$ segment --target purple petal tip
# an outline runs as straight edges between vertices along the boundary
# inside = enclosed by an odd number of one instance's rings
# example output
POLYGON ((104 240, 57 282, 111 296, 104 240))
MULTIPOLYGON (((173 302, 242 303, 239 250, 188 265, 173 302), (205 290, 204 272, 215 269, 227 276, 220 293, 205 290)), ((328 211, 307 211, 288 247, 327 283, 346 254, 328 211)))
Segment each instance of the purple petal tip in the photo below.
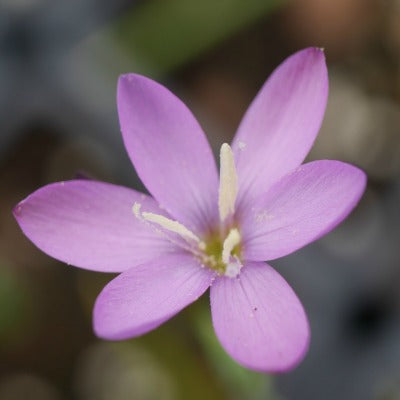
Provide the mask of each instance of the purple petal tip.
POLYGON ((13 207, 12 212, 12 213, 17 220, 21 213, 22 209, 22 202, 18 203, 17 205, 13 207))

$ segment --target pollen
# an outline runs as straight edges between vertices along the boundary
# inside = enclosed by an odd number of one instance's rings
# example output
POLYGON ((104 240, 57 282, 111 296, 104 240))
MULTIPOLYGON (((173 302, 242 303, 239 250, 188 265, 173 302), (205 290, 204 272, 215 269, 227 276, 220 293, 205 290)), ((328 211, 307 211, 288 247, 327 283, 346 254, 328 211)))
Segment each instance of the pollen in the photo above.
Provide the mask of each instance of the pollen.
POLYGON ((220 155, 220 174, 219 197, 218 202, 220 219, 222 223, 229 215, 233 215, 235 210, 235 204, 238 191, 238 182, 233 152, 229 144, 225 143, 221 146, 220 155))
POLYGON ((140 214, 141 204, 136 202, 135 202, 132 208, 133 213, 135 216, 135 217, 140 219, 141 215, 140 214))
POLYGON ((243 265, 237 257, 234 257, 233 261, 232 261, 228 264, 227 265, 225 269, 225 276, 229 277, 230 278, 235 278, 238 276, 243 265))

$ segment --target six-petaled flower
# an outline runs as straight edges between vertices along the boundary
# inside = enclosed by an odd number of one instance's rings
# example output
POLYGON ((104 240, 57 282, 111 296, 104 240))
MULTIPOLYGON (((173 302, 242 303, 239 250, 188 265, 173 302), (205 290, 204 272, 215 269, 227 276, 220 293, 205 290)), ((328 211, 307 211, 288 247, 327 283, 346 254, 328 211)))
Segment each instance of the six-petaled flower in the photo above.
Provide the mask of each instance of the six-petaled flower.
POLYGON ((133 74, 121 76, 118 86, 118 111, 125 146, 138 174, 152 196, 126 188, 90 180, 78 180, 51 184, 36 191, 16 206, 14 214, 26 236, 47 254, 74 266, 98 271, 122 273, 106 286, 97 299, 94 310, 94 330, 99 337, 116 340, 134 337, 154 329, 210 289, 212 320, 217 335, 223 347, 237 362, 253 370, 276 372, 293 368, 305 355, 309 341, 309 326, 303 307, 285 280, 266 262, 289 254, 322 236, 344 219, 358 202, 365 188, 366 176, 360 169, 342 162, 326 160, 301 164, 313 143, 323 118, 328 92, 328 82, 324 54, 320 49, 309 48, 292 55, 278 67, 264 85, 244 116, 231 146, 223 144, 220 151, 220 170, 219 174, 210 148, 199 124, 183 103, 163 86, 145 77, 133 74))

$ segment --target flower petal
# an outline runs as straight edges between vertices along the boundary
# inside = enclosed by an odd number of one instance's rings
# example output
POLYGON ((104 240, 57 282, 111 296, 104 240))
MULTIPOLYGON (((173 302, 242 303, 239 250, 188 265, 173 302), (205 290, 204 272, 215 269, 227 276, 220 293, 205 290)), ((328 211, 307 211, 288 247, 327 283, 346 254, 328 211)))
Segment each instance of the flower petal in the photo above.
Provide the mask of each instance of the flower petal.
POLYGON ((321 124, 327 101, 328 87, 328 80, 324 54, 322 50, 317 48, 309 48, 298 52, 287 59, 277 68, 266 82, 248 109, 239 127, 232 146, 234 150, 239 180, 239 202, 245 197, 250 199, 258 196, 266 191, 268 187, 284 175, 300 165, 309 151, 316 137, 321 124))
POLYGON ((244 257, 251 260, 258 261, 275 259, 289 254, 326 234, 341 222, 357 204, 364 191, 366 183, 366 175, 360 169, 345 163, 337 161, 324 160, 311 162, 303 165, 284 177, 255 202, 251 208, 242 213, 242 229, 244 257))
POLYGON ((164 208, 177 220, 196 233, 206 230, 209 225, 217 216, 217 204, 218 176, 214 158, 204 133, 195 118, 182 102, 162 85, 140 75, 130 74, 120 77, 118 88, 118 109, 121 127, 126 148, 139 176, 147 188, 160 204, 164 208))
POLYGON ((121 340, 141 335, 157 327, 194 301, 205 292, 210 285, 214 275, 211 270, 203 268, 194 257, 184 254, 164 257, 136 267, 124 272, 108 284, 102 291, 97 299, 94 310, 94 330, 99 337, 112 340, 121 340))
POLYGON ((231 357, 245 367, 264 372, 280 372, 289 370, 296 366, 304 356, 308 348, 309 340, 309 325, 303 308, 296 295, 287 283, 272 267, 264 263, 249 262, 244 265, 240 275, 236 278, 220 277, 211 287, 211 304, 213 324, 217 335, 222 345, 231 357))
POLYGON ((134 202, 140 202, 146 209, 159 213, 164 213, 150 197, 127 188, 100 182, 85 180, 77 180, 50 184, 33 193, 15 207, 14 214, 23 232, 34 244, 47 254, 68 264, 87 269, 106 272, 120 272, 146 261, 151 260, 175 250, 174 246, 158 235, 133 215, 132 208, 134 202))

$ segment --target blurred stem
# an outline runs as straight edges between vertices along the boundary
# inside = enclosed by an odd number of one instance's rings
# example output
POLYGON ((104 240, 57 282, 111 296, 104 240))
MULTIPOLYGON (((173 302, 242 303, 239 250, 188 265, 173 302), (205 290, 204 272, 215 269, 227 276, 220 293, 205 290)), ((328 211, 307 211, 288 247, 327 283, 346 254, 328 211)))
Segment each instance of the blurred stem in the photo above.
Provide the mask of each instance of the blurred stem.
POLYGON ((200 343, 205 356, 218 379, 222 381, 229 395, 229 399, 266 400, 280 400, 273 388, 273 377, 265 374, 257 373, 242 367, 229 357, 223 349, 217 339, 213 328, 207 299, 203 299, 194 306, 196 312, 190 313, 191 320, 191 324, 194 328, 193 331, 200 343))

